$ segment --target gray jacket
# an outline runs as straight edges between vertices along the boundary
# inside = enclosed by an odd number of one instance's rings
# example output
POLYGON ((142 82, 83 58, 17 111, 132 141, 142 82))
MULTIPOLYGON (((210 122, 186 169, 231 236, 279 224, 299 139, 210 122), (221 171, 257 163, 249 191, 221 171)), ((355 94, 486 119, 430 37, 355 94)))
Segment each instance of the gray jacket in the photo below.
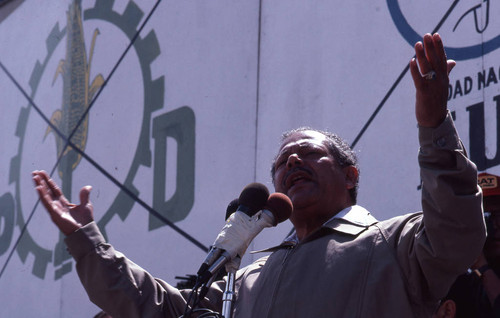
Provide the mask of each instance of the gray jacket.
MULTIPOLYGON (((378 222, 363 208, 354 205, 342 219, 333 219, 299 243, 285 242, 272 250, 272 254, 239 271, 236 283, 237 290, 233 316, 238 318, 249 317, 430 317, 440 298, 444 296, 457 275, 463 273, 474 261, 482 249, 486 235, 481 206, 481 193, 477 183, 477 172, 474 164, 467 159, 449 115, 442 125, 435 129, 419 128, 420 145, 419 160, 423 184, 422 193, 423 213, 410 214, 378 222)), ((78 274, 92 301, 115 317, 178 317, 183 314, 188 291, 180 291, 152 276, 108 245, 93 222, 67 237, 66 243, 77 264, 78 274)), ((216 282, 200 306, 220 312, 223 282, 216 282)))

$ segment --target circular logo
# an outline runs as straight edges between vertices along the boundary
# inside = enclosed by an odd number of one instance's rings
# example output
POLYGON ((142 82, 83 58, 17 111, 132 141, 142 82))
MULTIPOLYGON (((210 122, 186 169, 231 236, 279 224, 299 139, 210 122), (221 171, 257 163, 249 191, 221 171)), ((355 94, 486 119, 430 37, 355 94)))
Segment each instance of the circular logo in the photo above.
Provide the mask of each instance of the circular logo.
MULTIPOLYGON (((491 21, 490 12, 494 12, 494 10, 490 10, 490 0, 485 0, 478 4, 470 4, 467 6, 461 6, 458 11, 456 6, 451 8, 457 12, 453 12, 453 30, 457 32, 459 27, 465 28, 477 34, 483 34, 487 31, 499 32, 500 28, 495 28, 494 21, 491 21)), ((445 47, 448 57, 457 60, 464 60, 473 59, 489 53, 500 47, 500 34, 495 34, 492 38, 485 40, 481 35, 482 42, 478 44, 461 47, 453 47, 449 46, 445 47)), ((398 0, 387 0, 387 5, 392 19, 399 32, 408 43, 412 46, 417 42, 421 40, 424 34, 420 34, 411 26, 417 22, 409 23, 410 17, 405 15, 398 0)), ((415 3, 406 4, 413 7, 407 12, 415 12, 416 15, 421 15, 431 7, 435 7, 436 1, 419 1, 415 3), (414 8, 416 4, 420 8, 414 8)), ((445 15, 445 13, 451 13, 445 10, 440 18, 451 18, 451 15, 445 15)), ((443 3, 439 6, 444 9, 443 3)), ((439 21, 440 20, 436 20, 436 25, 439 21)), ((448 2, 445 3, 449 6, 448 2)))

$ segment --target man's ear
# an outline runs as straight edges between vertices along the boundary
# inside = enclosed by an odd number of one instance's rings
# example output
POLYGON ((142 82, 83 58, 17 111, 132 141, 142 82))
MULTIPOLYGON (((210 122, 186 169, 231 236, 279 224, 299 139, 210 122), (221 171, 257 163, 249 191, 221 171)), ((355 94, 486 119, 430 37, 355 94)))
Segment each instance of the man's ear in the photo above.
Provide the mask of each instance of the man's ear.
POLYGON ((343 168, 344 174, 345 174, 346 182, 347 189, 351 189, 355 187, 356 187, 357 181, 358 181, 359 173, 356 167, 352 166, 348 166, 343 168))
POLYGON ((456 305, 454 301, 450 299, 449 299, 445 301, 439 306, 437 313, 432 317, 441 318, 455 318, 456 312, 456 305))

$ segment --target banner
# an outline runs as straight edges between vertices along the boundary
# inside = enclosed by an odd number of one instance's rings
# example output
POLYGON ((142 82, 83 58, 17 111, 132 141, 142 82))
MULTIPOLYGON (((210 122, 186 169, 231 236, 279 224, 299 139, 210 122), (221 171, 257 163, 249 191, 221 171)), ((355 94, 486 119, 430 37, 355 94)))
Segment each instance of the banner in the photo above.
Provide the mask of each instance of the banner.
MULTIPOLYGON (((334 132, 346 139, 358 154, 360 167, 359 204, 370 210, 378 220, 420 210, 420 179, 417 159, 418 145, 416 121, 414 113, 415 91, 408 68, 414 45, 425 33, 440 32, 449 58, 458 61, 450 76, 448 106, 469 155, 480 170, 500 175, 500 33, 500 4, 492 1, 412 1, 394 0, 362 2, 284 0, 262 1, 156 1, 66 0, 34 5, 27 0, 21 3, 0 22, 0 86, 3 92, 0 125, 0 279, 0 317, 92 317, 100 310, 89 301, 76 273, 75 263, 65 248, 63 238, 37 199, 30 172, 41 169, 48 170, 70 200, 78 204, 80 188, 90 183, 96 221, 111 245, 154 275, 176 286, 179 277, 195 273, 224 222, 226 206, 250 182, 261 182, 274 192, 269 169, 278 148, 281 133, 304 125, 334 132)), ((264 230, 251 244, 249 251, 277 245, 293 227, 288 221, 275 228, 264 230)), ((262 254, 245 255, 242 266, 260 258, 262 254)))

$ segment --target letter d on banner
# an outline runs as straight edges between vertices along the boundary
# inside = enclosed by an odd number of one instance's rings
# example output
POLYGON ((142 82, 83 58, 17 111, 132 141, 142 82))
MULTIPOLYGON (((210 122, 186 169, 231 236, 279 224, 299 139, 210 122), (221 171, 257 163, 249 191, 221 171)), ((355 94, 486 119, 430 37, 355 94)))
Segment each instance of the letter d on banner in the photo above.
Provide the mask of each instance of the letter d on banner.
MULTIPOLYGON (((188 106, 184 106, 177 109, 154 118, 153 123, 153 137, 155 141, 153 192, 153 208, 173 223, 184 219, 189 213, 194 203, 195 148, 195 116, 193 111, 188 106), (177 159, 175 191, 171 198, 166 201, 165 194, 166 187, 167 145, 167 137, 171 137, 177 141, 177 159)), ((149 225, 149 231, 165 225, 163 222, 150 214, 149 225)))

